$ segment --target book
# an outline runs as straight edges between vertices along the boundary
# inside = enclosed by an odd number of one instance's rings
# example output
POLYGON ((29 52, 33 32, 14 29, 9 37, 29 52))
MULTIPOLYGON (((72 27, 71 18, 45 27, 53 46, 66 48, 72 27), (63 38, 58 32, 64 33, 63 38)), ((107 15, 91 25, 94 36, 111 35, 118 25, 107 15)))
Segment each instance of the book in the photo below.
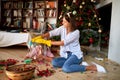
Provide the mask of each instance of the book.
POLYGON ((23 8, 23 2, 19 2, 18 4, 18 8, 23 8))
POLYGON ((53 9, 49 10, 49 17, 52 17, 53 15, 53 10, 51 10, 53 9))
POLYGON ((29 9, 33 8, 33 3, 31 2, 28 3, 28 8, 31 8, 29 9))
POLYGON ((35 2, 35 8, 45 8, 45 6, 44 2, 35 2))
POLYGON ((14 21, 14 27, 17 27, 17 18, 15 18, 14 21))
POLYGON ((36 13, 38 17, 43 17, 44 15, 44 9, 37 9, 37 13, 36 13))
POLYGON ((17 25, 20 29, 21 25, 21 19, 18 19, 17 24, 17 25))
POLYGON ((22 10, 18 10, 18 16, 21 17, 22 15, 22 10))
POLYGON ((11 22, 11 18, 7 18, 5 23, 4 26, 10 26, 11 22))
POLYGON ((56 1, 48 1, 47 3, 50 7, 51 8, 57 8, 56 3, 56 1))
POLYGON ((13 16, 16 17, 17 17, 17 10, 14 10, 13 12, 13 16))
POLYGON ((25 21, 23 23, 23 28, 27 28, 28 23, 25 21))
POLYGON ((34 20, 33 18, 33 28, 34 30, 38 30, 38 29, 40 25, 39 21, 37 21, 39 20, 35 18, 34 20))
POLYGON ((49 17, 56 17, 56 10, 52 9, 48 10, 47 9, 46 16, 49 17))
POLYGON ((47 25, 50 31, 51 30, 52 30, 56 28, 56 25, 54 24, 50 24, 48 23, 47 25))
POLYGON ((18 8, 17 5, 19 4, 16 2, 13 3, 13 8, 18 8))
POLYGON ((28 17, 32 16, 33 12, 31 11, 33 10, 27 9, 23 11, 23 16, 28 17))
POLYGON ((4 3, 4 8, 6 9, 10 9, 12 5, 11 6, 11 2, 8 2, 4 3))
POLYGON ((26 18, 27 26, 27 28, 30 28, 30 18, 26 18))
POLYGON ((11 15, 11 10, 6 10, 4 16, 10 17, 11 15))

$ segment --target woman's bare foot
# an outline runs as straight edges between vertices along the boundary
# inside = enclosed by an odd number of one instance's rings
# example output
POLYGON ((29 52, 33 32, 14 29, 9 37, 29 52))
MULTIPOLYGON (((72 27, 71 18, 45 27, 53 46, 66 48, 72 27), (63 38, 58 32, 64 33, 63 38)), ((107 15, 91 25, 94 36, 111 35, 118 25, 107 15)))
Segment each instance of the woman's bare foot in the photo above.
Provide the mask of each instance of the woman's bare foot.
POLYGON ((89 65, 91 66, 86 66, 86 71, 97 71, 97 69, 96 65, 89 65))

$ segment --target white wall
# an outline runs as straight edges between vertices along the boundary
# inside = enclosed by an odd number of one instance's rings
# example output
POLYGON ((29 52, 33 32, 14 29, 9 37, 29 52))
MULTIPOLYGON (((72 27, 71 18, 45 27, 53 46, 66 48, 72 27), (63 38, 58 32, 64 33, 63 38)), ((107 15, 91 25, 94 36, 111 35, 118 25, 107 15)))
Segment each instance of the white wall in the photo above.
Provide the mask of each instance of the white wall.
POLYGON ((107 4, 112 2, 112 12, 111 19, 110 34, 109 42, 108 55, 108 59, 109 59, 116 62, 120 64, 120 0, 101 0, 101 3, 98 5, 97 6, 98 8, 103 6, 107 4))
POLYGON ((0 24, 1 22, 1 0, 0 2, 0 24))
POLYGON ((112 2, 114 0, 100 0, 100 4, 99 4, 95 7, 99 8, 108 4, 112 2))

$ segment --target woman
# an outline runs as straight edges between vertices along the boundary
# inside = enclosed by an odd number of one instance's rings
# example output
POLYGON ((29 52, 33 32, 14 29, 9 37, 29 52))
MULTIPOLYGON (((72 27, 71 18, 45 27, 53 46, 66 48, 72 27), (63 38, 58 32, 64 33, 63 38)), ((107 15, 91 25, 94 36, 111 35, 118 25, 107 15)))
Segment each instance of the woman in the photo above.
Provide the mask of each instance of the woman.
POLYGON ((68 12, 70 13, 66 13, 63 18, 63 22, 62 23, 63 25, 58 28, 55 29, 47 33, 41 35, 41 37, 46 38, 47 38, 60 35, 61 37, 61 41, 50 41, 51 46, 52 45, 56 45, 60 46, 60 57, 54 58, 52 61, 52 65, 55 67, 61 67, 63 71, 68 73, 73 72, 84 71, 88 70, 92 70, 96 71, 96 66, 92 65, 93 66, 88 66, 80 65, 81 61, 82 63, 83 57, 83 52, 81 50, 79 41, 80 33, 78 29, 76 28, 75 24, 75 20, 73 15, 71 14, 73 13, 68 12))

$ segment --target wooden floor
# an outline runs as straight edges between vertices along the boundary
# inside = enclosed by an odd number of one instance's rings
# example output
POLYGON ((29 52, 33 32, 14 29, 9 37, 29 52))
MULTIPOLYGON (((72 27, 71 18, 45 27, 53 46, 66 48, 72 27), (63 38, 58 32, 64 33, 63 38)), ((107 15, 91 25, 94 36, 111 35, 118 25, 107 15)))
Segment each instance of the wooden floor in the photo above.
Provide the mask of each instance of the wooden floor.
MULTIPOLYGON (((59 68, 55 69, 54 68, 55 72, 52 76, 46 77, 39 77, 35 75, 37 74, 33 75, 36 76, 32 79, 30 80, 120 80, 120 65, 107 59, 107 57, 102 54, 98 52, 88 52, 88 55, 85 55, 84 60, 90 64, 91 62, 95 62, 99 64, 100 64, 106 68, 107 72, 108 73, 104 73, 89 71, 83 72, 67 73, 61 72, 63 71, 59 68), (96 58, 94 57, 100 58, 104 59, 102 60, 94 59, 96 58)), ((24 60, 23 59, 27 53, 28 52, 27 47, 21 46, 10 46, 12 47, 0 48, 0 59, 6 59, 10 58, 19 60, 20 61, 24 60)), ((40 69, 52 68, 53 69, 51 65, 51 64, 46 62, 46 63, 40 64, 35 63, 39 66, 40 69), (47 63, 50 66, 46 66, 46 64, 47 63)), ((0 80, 10 80, 7 77, 4 72, 2 73, 0 73, 0 80)))

